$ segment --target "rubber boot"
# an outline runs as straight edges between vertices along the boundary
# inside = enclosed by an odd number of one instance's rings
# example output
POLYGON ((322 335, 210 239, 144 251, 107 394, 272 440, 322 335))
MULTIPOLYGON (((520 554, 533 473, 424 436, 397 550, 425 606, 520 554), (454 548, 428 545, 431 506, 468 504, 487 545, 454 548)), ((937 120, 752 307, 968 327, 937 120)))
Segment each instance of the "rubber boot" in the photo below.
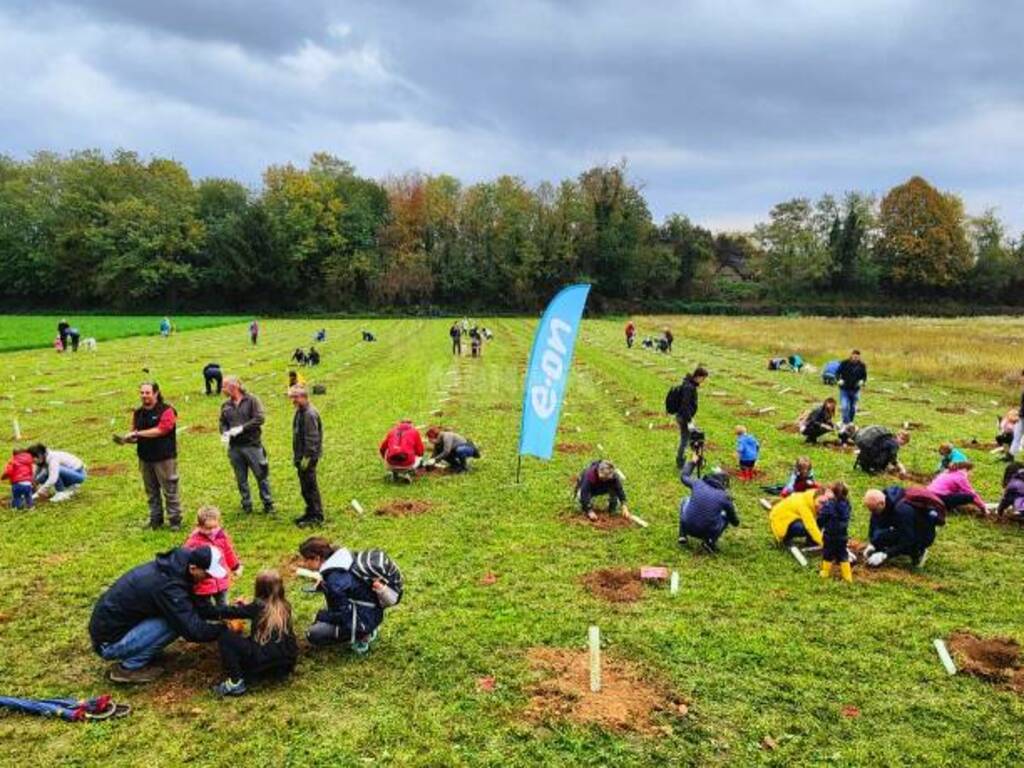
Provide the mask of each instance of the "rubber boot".
POLYGON ((823 560, 821 565, 820 576, 823 578, 831 578, 832 567, 832 563, 827 560, 823 560))
POLYGON ((848 583, 852 583, 853 582, 851 565, 849 561, 845 561, 840 563, 840 572, 843 580, 848 583))

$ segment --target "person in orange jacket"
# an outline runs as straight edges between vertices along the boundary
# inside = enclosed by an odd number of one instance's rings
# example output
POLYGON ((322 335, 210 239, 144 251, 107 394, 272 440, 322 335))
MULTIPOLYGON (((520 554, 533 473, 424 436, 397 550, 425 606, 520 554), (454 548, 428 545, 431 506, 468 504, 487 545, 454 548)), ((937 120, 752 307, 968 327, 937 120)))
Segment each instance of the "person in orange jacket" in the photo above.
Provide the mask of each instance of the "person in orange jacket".
POLYGON ((398 423, 386 434, 379 447, 379 452, 393 478, 397 480, 412 481, 413 472, 418 465, 425 451, 421 435, 411 421, 403 420, 398 423))

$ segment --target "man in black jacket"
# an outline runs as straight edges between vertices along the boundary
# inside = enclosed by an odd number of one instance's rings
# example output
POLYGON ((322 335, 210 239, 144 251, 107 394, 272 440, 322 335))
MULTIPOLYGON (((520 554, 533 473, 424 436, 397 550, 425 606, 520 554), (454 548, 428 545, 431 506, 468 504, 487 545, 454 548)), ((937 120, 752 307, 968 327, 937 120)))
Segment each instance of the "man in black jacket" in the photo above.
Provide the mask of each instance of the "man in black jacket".
POLYGON ((867 367, 861 360, 859 350, 853 350, 850 356, 840 364, 836 376, 839 387, 841 417, 844 424, 850 424, 854 423, 861 388, 867 379, 867 367))
POLYGON ((274 509, 269 480, 269 465, 267 455, 261 440, 261 429, 265 419, 263 406, 259 399, 247 392, 237 376, 228 376, 222 384, 227 398, 221 408, 219 424, 222 439, 228 443, 228 456, 233 469, 240 494, 243 511, 251 514, 253 507, 248 478, 250 470, 257 481, 260 496, 265 513, 273 514, 274 509))
POLYGON ((323 432, 321 419, 318 412, 309 401, 306 389, 301 386, 292 386, 289 391, 289 396, 295 408, 293 420, 293 460, 297 470, 301 493, 305 502, 305 513, 294 521, 300 527, 322 524, 324 519, 322 502, 317 480, 317 466, 322 453, 323 432))
POLYGON ((155 679, 164 671, 149 662, 179 636, 191 642, 209 642, 217 640, 224 628, 222 624, 205 622, 193 591, 193 585, 209 577, 224 578, 227 574, 219 550, 213 547, 201 547, 191 550, 180 548, 156 555, 155 560, 136 567, 121 576, 100 598, 94 608, 89 625, 89 631, 94 651, 106 661, 120 661, 110 670, 110 679, 119 682, 144 683, 155 679))
POLYGON ((690 426, 698 411, 698 388, 708 376, 707 370, 703 366, 698 366, 693 373, 685 376, 681 384, 679 407, 675 415, 680 432, 680 440, 676 460, 677 468, 681 470, 686 462, 686 450, 689 444, 690 426))

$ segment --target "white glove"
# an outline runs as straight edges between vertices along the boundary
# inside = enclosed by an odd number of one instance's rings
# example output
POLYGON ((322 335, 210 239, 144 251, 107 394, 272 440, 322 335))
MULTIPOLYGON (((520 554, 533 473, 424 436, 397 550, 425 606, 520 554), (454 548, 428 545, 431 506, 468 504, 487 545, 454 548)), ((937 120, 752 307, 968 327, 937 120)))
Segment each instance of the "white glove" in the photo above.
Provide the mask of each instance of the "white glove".
POLYGON ((231 437, 239 436, 243 431, 243 426, 237 426, 228 430, 227 434, 231 437))
POLYGON ((228 445, 231 437, 230 432, 231 431, 227 431, 220 434, 222 435, 220 437, 222 443, 226 446, 228 445))
POLYGON ((868 566, 873 567, 877 567, 883 564, 887 559, 887 554, 884 552, 876 552, 869 557, 867 561, 868 566))

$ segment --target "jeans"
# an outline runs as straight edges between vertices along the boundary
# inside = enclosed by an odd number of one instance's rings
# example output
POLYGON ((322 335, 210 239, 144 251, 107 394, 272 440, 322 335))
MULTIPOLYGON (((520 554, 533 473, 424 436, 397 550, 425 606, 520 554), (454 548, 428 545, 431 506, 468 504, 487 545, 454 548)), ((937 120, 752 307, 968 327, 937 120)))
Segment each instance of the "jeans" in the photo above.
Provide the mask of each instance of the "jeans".
POLYGON ((12 508, 16 509, 25 508, 31 508, 35 505, 32 497, 33 491, 31 483, 16 483, 12 485, 12 508))
POLYGON ((476 448, 473 444, 467 443, 456 447, 449 457, 448 462, 455 471, 462 471, 468 468, 467 460, 470 458, 476 458, 479 454, 476 448))
POLYGON ((841 389, 839 390, 840 408, 843 423, 848 424, 853 423, 855 419, 860 392, 859 390, 841 389))
POLYGON ((689 424, 678 418, 676 419, 680 432, 680 438, 679 445, 677 450, 676 463, 678 469, 682 469, 686 461, 686 452, 689 442, 689 424))
POLYGON ((147 495, 151 525, 158 526, 163 524, 164 515, 162 494, 166 501, 167 516, 171 525, 181 525, 181 510, 179 490, 179 481, 176 458, 166 460, 155 462, 139 461, 140 470, 147 495))
MULTIPOLYGON (((84 466, 81 469, 77 470, 61 466, 59 470, 59 475, 54 487, 57 492, 61 492, 71 487, 82 484, 87 478, 87 472, 84 466)), ((36 479, 38 484, 44 484, 49 478, 48 471, 45 467, 39 474, 36 479)))
POLYGON ((262 446, 230 446, 228 452, 228 456, 233 469, 243 508, 250 512, 252 508, 252 502, 248 478, 250 470, 257 481, 260 497, 265 509, 272 509, 273 501, 269 481, 269 466, 265 451, 262 446))
POLYGON ((1010 451, 1011 455, 1016 455, 1021 449, 1021 445, 1024 440, 1024 417, 1014 425, 1012 441, 1010 447, 1010 451))
POLYGON ((110 661, 119 660, 123 669, 136 670, 145 666, 168 645, 179 636, 164 618, 149 618, 139 623, 130 630, 118 641, 101 645, 99 655, 105 660, 110 661))

